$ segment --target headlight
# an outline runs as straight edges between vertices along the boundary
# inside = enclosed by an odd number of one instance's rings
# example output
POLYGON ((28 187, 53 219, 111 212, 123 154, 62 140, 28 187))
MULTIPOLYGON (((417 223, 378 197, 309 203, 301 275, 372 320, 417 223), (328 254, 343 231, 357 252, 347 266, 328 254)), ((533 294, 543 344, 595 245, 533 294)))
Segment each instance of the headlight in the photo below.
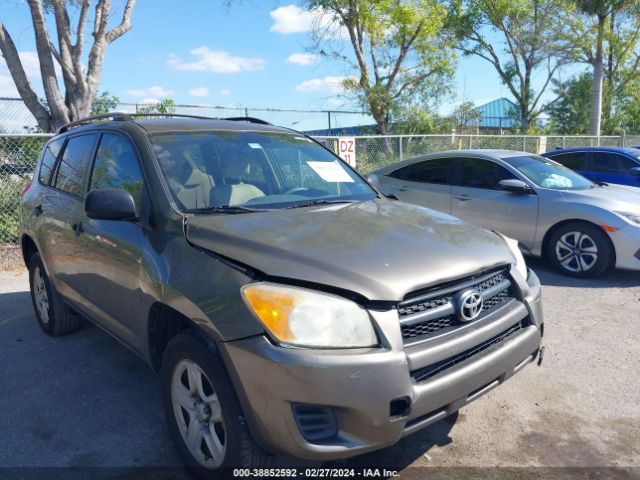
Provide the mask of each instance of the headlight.
POLYGON ((377 345, 378 341, 368 313, 354 302, 335 296, 301 288, 265 283, 257 283, 244 286, 241 291, 246 304, 273 337, 280 343, 298 346, 328 348, 368 347, 377 345))
POLYGON ((516 260, 515 268, 522 276, 522 278, 526 280, 528 277, 528 272, 526 263, 518 245, 518 241, 509 237, 499 234, 505 241, 509 247, 516 260))
POLYGON ((640 215, 626 212, 614 212, 618 215, 630 223, 636 226, 640 226, 640 215))

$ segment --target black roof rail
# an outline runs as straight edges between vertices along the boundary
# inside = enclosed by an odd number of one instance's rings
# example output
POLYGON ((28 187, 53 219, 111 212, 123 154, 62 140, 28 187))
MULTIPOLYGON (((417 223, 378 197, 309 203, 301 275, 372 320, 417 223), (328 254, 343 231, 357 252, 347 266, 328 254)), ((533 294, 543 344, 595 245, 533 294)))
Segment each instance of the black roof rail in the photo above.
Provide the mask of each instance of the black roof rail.
POLYGON ((223 118, 223 120, 232 121, 244 121, 244 122, 260 124, 265 125, 270 125, 272 124, 264 120, 258 118, 245 116, 246 117, 231 117, 223 118))
POLYGON ((88 117, 75 121, 66 124, 59 128, 57 132, 59 134, 66 132, 71 129, 77 127, 90 123, 97 120, 111 119, 115 121, 126 121, 132 119, 130 114, 121 112, 115 112, 113 113, 101 114, 88 117))
POLYGON ((140 112, 136 113, 117 112, 109 113, 91 116, 72 122, 66 124, 59 128, 57 133, 60 134, 68 131, 73 128, 88 124, 98 120, 110 119, 114 121, 131 121, 139 117, 171 117, 188 118, 208 120, 246 121, 245 122, 267 125, 271 125, 270 123, 260 119, 252 117, 239 117, 219 118, 186 114, 164 113, 144 113, 140 112))
POLYGON ((138 117, 169 117, 190 118, 208 120, 220 120, 220 118, 203 116, 197 115, 184 114, 168 113, 147 113, 139 112, 137 113, 133 113, 129 114, 131 118, 138 117))

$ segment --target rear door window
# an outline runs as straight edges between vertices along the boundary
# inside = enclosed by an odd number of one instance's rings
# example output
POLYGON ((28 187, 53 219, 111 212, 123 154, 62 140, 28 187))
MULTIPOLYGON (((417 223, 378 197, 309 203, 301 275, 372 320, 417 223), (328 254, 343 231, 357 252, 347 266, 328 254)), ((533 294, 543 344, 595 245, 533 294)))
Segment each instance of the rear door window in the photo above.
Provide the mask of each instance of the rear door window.
POLYGON ((39 177, 40 182, 46 185, 49 185, 56 161, 65 139, 57 139, 48 143, 45 149, 42 159, 39 172, 39 177))
POLYGON ((393 178, 415 182, 438 184, 451 184, 451 159, 434 159, 415 163, 394 171, 389 176, 393 178))
POLYGON ((55 179, 51 184, 56 188, 67 193, 80 197, 83 192, 83 185, 89 168, 91 156, 96 138, 96 134, 89 134, 72 137, 68 140, 61 158, 58 163, 55 179))
POLYGON ((502 166, 489 160, 468 158, 460 160, 460 185, 464 187, 500 190, 499 181, 507 179, 518 179, 515 175, 502 166))
POLYGON ((572 170, 587 170, 588 162, 590 154, 589 152, 569 152, 550 156, 553 160, 572 170))

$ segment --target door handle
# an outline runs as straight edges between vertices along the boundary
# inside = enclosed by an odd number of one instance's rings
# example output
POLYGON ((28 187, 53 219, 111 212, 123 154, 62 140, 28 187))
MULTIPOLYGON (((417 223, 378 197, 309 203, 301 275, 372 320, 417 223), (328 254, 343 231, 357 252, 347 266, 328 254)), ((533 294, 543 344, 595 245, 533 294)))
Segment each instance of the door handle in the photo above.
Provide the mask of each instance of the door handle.
POLYGON ((401 185, 396 187, 396 190, 404 192, 408 191, 410 189, 405 185, 401 185))
POLYGON ((454 195, 454 199, 455 198, 460 201, 468 201, 472 199, 473 198, 465 194, 461 194, 459 195, 454 195))
POLYGON ((76 236, 80 236, 80 234, 84 232, 83 226, 82 222, 78 222, 71 225, 72 230, 75 232, 76 236))
POLYGON ((33 213, 37 216, 41 215, 43 212, 42 205, 38 205, 33 208, 33 213))

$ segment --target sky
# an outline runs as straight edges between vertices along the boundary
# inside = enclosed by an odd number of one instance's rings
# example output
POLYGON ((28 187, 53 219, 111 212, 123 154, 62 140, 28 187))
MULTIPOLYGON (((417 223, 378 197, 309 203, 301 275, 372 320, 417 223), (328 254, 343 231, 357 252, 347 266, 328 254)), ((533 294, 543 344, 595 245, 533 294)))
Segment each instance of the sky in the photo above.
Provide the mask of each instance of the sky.
MULTIPOLYGON (((311 45, 311 15, 300 8, 295 0, 233 0, 228 7, 223 0, 138 0, 133 13, 131 30, 108 47, 100 89, 105 90, 127 102, 143 102, 168 97, 181 104, 197 104, 315 110, 358 109, 356 105, 341 94, 341 79, 352 74, 343 64, 321 58, 308 50, 311 45)), ((445 110, 460 100, 470 100, 479 103, 510 94, 487 61, 475 58, 460 58, 451 97, 440 99, 441 108, 445 110)), ((37 58, 28 9, 23 0, 0 0, 0 17, 14 40, 34 85, 40 89, 37 58)), ((4 63, 0 57, 0 96, 18 96, 4 63)), ((114 25, 124 0, 114 0, 114 25)))

